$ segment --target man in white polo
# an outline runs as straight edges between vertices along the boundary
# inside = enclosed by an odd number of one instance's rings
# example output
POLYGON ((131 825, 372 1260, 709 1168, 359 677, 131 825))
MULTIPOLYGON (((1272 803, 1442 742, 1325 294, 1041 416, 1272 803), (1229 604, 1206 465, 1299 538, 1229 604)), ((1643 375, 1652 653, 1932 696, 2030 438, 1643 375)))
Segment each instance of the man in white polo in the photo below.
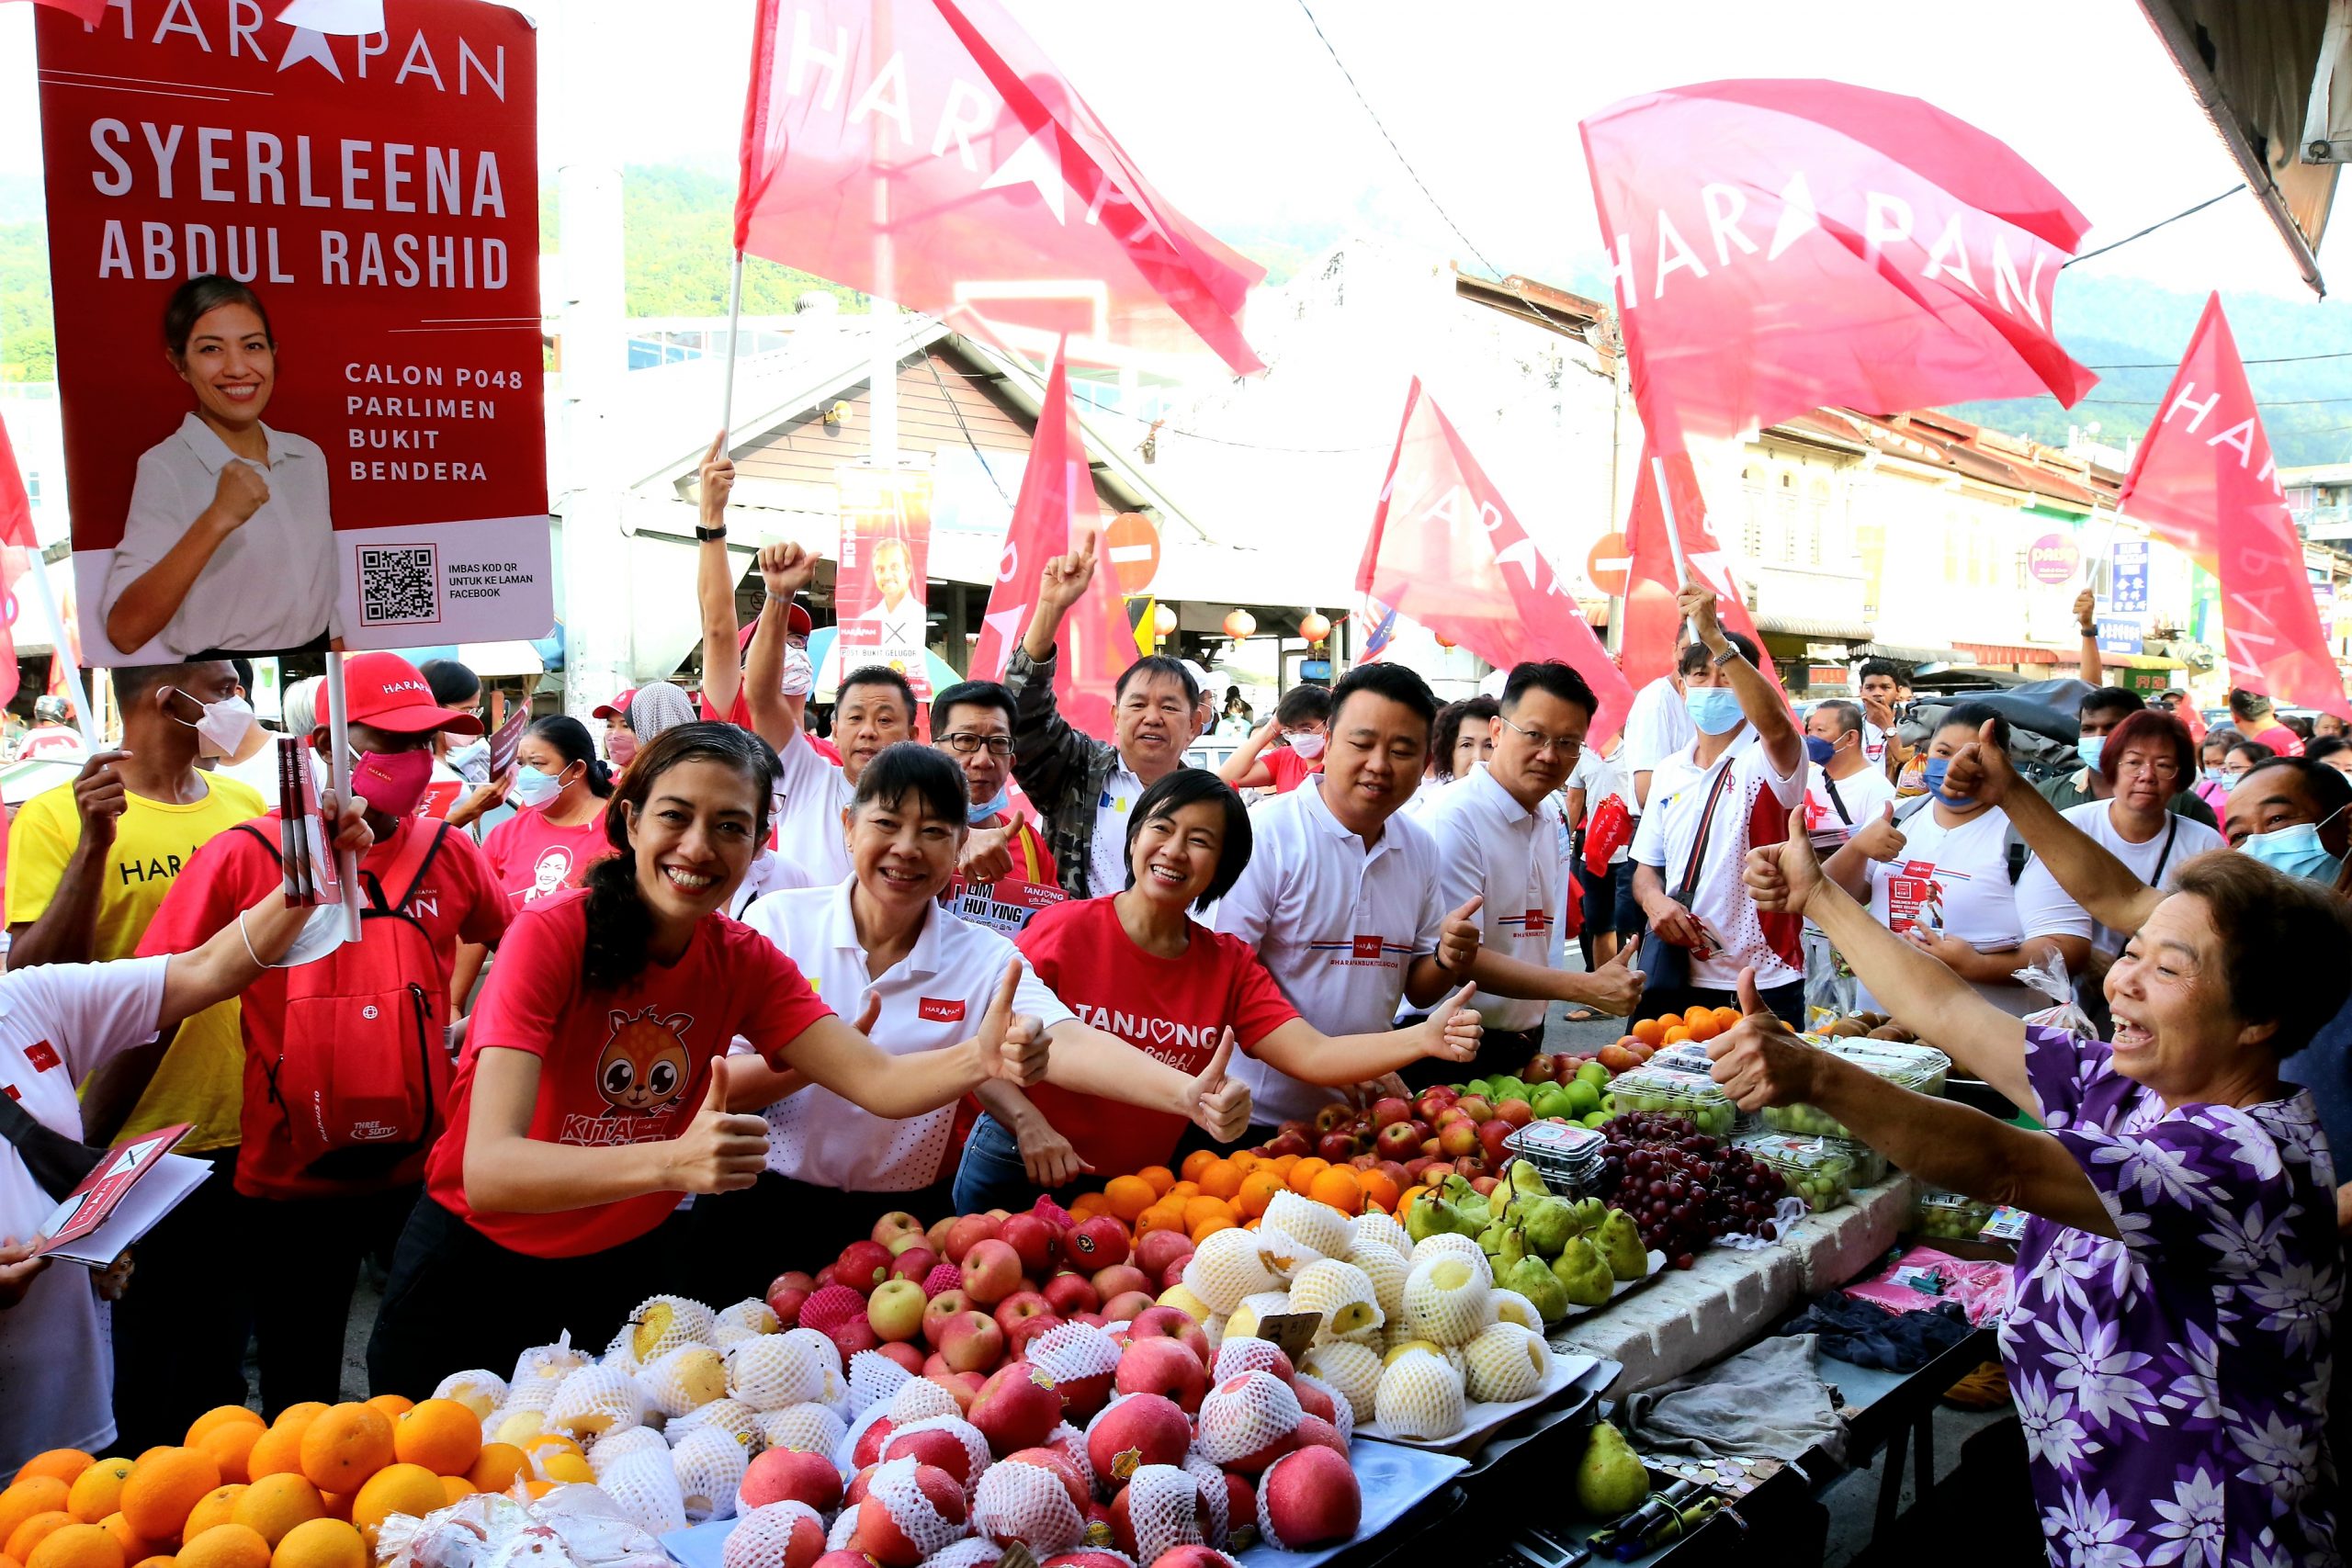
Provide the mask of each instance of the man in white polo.
POLYGON ((1642 976, 1616 961, 1587 974, 1561 968, 1565 866, 1559 849, 1560 790, 1577 764, 1598 699, 1573 667, 1555 661, 1523 662, 1511 669, 1503 687, 1492 755, 1446 791, 1426 820, 1439 848, 1440 903, 1452 909, 1479 898, 1480 949, 1468 973, 1481 987, 1474 1001, 1487 1031, 1472 1076, 1513 1072, 1542 1048, 1546 1009, 1555 1000, 1588 1005, 1613 1017, 1628 1015, 1641 996, 1642 976))
MULTIPOLYGON (((1419 676, 1399 664, 1358 666, 1334 684, 1324 772, 1252 810, 1253 850, 1248 868, 1214 912, 1215 927, 1250 941, 1287 998, 1306 1020, 1327 1035, 1365 1032, 1390 1028, 1402 998, 1425 1009, 1465 978, 1478 942, 1476 910, 1448 909, 1439 892, 1439 852, 1428 830, 1399 812, 1420 783, 1438 704, 1419 676)), ((1236 1056, 1230 1071, 1251 1089, 1258 1124, 1307 1118, 1344 1096, 1341 1089, 1304 1083, 1250 1057, 1236 1056)))

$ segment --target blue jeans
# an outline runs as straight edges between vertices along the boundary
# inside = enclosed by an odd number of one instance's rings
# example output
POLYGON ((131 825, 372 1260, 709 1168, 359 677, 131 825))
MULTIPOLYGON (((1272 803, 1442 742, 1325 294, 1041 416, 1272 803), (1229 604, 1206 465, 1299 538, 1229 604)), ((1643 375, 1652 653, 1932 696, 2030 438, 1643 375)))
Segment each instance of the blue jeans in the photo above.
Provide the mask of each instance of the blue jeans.
MULTIPOLYGON (((954 1181, 953 1202, 957 1214, 981 1213, 995 1207, 1016 1213, 1031 1208, 1042 1190, 1030 1180, 1014 1134, 984 1112, 970 1129, 954 1181)), ((1052 1195, 1064 1205, 1078 1193, 1077 1183, 1052 1195)))

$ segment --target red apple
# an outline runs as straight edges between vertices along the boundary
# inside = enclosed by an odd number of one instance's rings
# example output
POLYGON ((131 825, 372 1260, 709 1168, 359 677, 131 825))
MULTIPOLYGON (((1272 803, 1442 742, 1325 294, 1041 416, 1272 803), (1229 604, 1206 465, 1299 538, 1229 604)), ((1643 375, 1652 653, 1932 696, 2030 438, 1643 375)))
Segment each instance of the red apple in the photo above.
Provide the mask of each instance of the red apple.
POLYGON ((1553 1057, 1538 1052, 1517 1074, 1521 1080, 1531 1085, 1555 1081, 1553 1057))
POLYGON ((1481 1176, 1471 1179, 1470 1184, 1474 1191, 1482 1197, 1491 1193, 1500 1184, 1498 1178, 1491 1176, 1481 1176))
POLYGON ((1467 1095, 1456 1102, 1457 1107, 1468 1114, 1473 1121, 1483 1122, 1493 1115, 1492 1102, 1484 1096, 1467 1095))
POLYGON ((1404 1165, 1392 1158, 1380 1161, 1376 1168, 1399 1191, 1413 1184, 1404 1165))
POLYGON ((1459 1097, 1446 1086, 1435 1086, 1423 1091, 1414 1102, 1417 1118, 1433 1124, 1437 1116, 1459 1097))
POLYGON ((877 1352, 899 1364, 911 1374, 921 1375, 925 1358, 923 1352, 910 1342, 886 1341, 876 1347, 877 1352))
POLYGON ((1094 1216, 1070 1232, 1065 1241, 1073 1269, 1097 1270, 1125 1262, 1131 1252, 1130 1235, 1125 1224, 1114 1216, 1106 1214, 1094 1216))
POLYGON ((950 1263, 960 1264, 966 1252, 978 1241, 997 1238, 1001 1229, 999 1221, 985 1214, 957 1216, 951 1224, 943 1245, 938 1247, 944 1258, 950 1263))
POLYGON ((1444 1156, 1457 1160, 1480 1154, 1482 1145, 1476 1122, 1464 1119, 1449 1123, 1439 1134, 1440 1151, 1444 1156))
POLYGON ((1016 1324, 1028 1318, 1050 1313, 1050 1307, 1046 1298, 1038 1292, 1023 1290, 1006 1297, 995 1305, 993 1314, 1001 1328, 1010 1336, 1016 1324))
POLYGON ((769 1286, 765 1297, 766 1303, 777 1318, 781 1328, 787 1329, 797 1325, 800 1307, 818 1287, 813 1276, 796 1270, 779 1275, 769 1286))
POLYGON ((872 1561, 859 1552, 844 1549, 827 1551, 811 1564, 809 1568, 876 1568, 872 1561))
POLYGON ((1345 1453, 1318 1443, 1293 1450, 1268 1467, 1261 1482, 1260 1511, 1272 1534, 1285 1551, 1297 1551, 1342 1543, 1353 1539, 1361 1520, 1362 1498, 1360 1484, 1345 1453))
POLYGON ((861 1434, 854 1447, 851 1463, 854 1473, 844 1495, 845 1504, 854 1504, 864 1496, 874 1467, 877 1464, 881 1450, 895 1429, 895 1423, 886 1416, 876 1419, 861 1434))
POLYGON ((1054 1314, 1069 1318, 1080 1312, 1095 1310, 1101 1303, 1101 1297, 1088 1279, 1080 1274, 1066 1271, 1048 1280, 1043 1290, 1043 1298, 1054 1314))
POLYGON ((1023 1362, 1003 1367, 989 1377, 971 1404, 969 1419, 989 1442, 991 1451, 1001 1457, 1042 1445, 1062 1418, 1063 1406, 1060 1395, 1040 1373, 1023 1362))
POLYGON ((1527 1124, 1534 1119, 1532 1106, 1528 1101, 1518 1100, 1506 1100, 1497 1107, 1495 1120, 1515 1129, 1527 1124))
POLYGON ((842 1480, 829 1456, 805 1450, 772 1447, 751 1460, 740 1486, 745 1506, 756 1507, 781 1501, 798 1501, 822 1514, 831 1514, 842 1505, 842 1480))
POLYGON ((1432 1159, 1424 1168, 1419 1179, 1424 1184, 1433 1187, 1442 1183, 1446 1179, 1457 1173, 1456 1163, 1442 1159, 1432 1159))
POLYGON ((1411 1120, 1414 1111, 1410 1102, 1401 1098, 1392 1096, 1384 1098, 1375 1102, 1372 1110, 1373 1125, 1376 1131, 1385 1131, 1388 1126, 1411 1120))
POLYGON ((1499 1114, 1477 1126, 1482 1154, 1489 1162, 1498 1161, 1506 1156, 1505 1141, 1516 1128, 1503 1119, 1499 1114))
POLYGON ((1099 1296, 1106 1303, 1112 1297, 1133 1292, 1148 1292, 1152 1281, 1139 1268, 1122 1262, 1102 1269, 1094 1273, 1091 1281, 1099 1296))
POLYGON ((1403 1168, 1408 1179, 1406 1185, 1419 1185, 1422 1181, 1424 1173, 1433 1162, 1433 1156, 1424 1153, 1406 1161, 1403 1168))
POLYGON ((926 1358, 920 1374, 930 1380, 935 1382, 956 1375, 938 1351, 934 1350, 926 1358))
POLYGON ((1036 1338, 1065 1321, 1050 1312, 1042 1312, 1018 1319, 1006 1332, 1007 1355, 1016 1360, 1025 1359, 1028 1348, 1036 1338))
POLYGON ((992 1307, 1014 1292, 1022 1277, 1021 1257, 1011 1243, 1000 1239, 977 1242, 966 1254, 962 1265, 965 1294, 978 1307, 992 1307))
POLYGON ((1004 1356, 1004 1333, 994 1319, 978 1311, 968 1311, 948 1320, 941 1328, 939 1354, 952 1371, 986 1372, 993 1369, 1004 1356))
POLYGON ((1323 1447, 1344 1456, 1348 1451, 1346 1442, 1329 1419, 1311 1414, 1306 1414, 1295 1431, 1295 1447, 1302 1448, 1312 1446, 1323 1447))
POLYGON ((1313 1120, 1313 1127, 1317 1134, 1328 1134, 1342 1126, 1351 1119, 1352 1111, 1344 1103, 1333 1102, 1320 1108, 1313 1120))
POLYGON ((963 1433, 952 1427, 941 1426, 898 1432, 884 1446, 880 1461, 885 1463, 912 1456, 920 1465, 932 1466, 946 1472, 967 1488, 975 1483, 973 1456, 963 1433))
POLYGON ((1156 1277, 1163 1276, 1171 1263, 1180 1264, 1193 1254, 1193 1245, 1183 1233, 1174 1230, 1154 1230, 1147 1233, 1136 1240, 1133 1262, 1147 1274, 1156 1277))
POLYGON ((1264 1156, 1269 1159, 1277 1159, 1291 1156, 1304 1157, 1312 1150, 1312 1142, 1306 1134, 1298 1132, 1286 1130, 1280 1134, 1264 1146, 1264 1156))
POLYGON ((944 1292, 930 1299, 925 1307, 922 1321, 922 1333, 924 1339, 936 1348, 940 1343, 939 1329, 948 1319, 972 1309, 970 1299, 960 1290, 944 1292))
POLYGON ((1399 1121, 1389 1123, 1382 1127, 1375 1139, 1375 1149, 1378 1155, 1387 1159, 1408 1160, 1418 1153, 1421 1140, 1414 1132, 1409 1122, 1399 1121))
POLYGON ((1126 1337, 1129 1345, 1149 1338, 1169 1338, 1182 1344, 1195 1355, 1204 1369, 1210 1364, 1211 1355, 1204 1330, 1188 1314, 1175 1307, 1155 1305, 1136 1314, 1129 1326, 1126 1337))
POLYGON ((889 1277, 913 1282, 920 1287, 932 1269, 940 1262, 939 1255, 918 1238, 917 1243, 896 1255, 888 1271, 889 1277))
POLYGON ((1105 1323, 1131 1322, 1133 1317, 1154 1304, 1154 1299, 1146 1290, 1136 1290, 1115 1295, 1106 1300, 1102 1309, 1105 1323))
POLYGON ((1356 1154, 1357 1145, 1354 1136, 1343 1133, 1334 1132, 1323 1134, 1318 1140, 1316 1147, 1317 1156, 1333 1164, 1344 1164, 1356 1154))
POLYGON ((813 1277, 813 1283, 818 1290, 835 1282, 835 1270, 833 1265, 828 1264, 820 1269, 813 1277))
POLYGON ((1157 1393, 1135 1394, 1109 1407, 1091 1423, 1086 1433, 1087 1457, 1099 1483, 1106 1487, 1123 1483, 1143 1464, 1181 1465, 1191 1445, 1191 1422, 1175 1402, 1157 1393))
MULTIPOLYGON (((848 1549, 870 1558, 880 1568, 916 1568, 925 1554, 919 1544, 906 1536, 878 1500, 869 1499, 873 1506, 861 1505, 848 1541, 848 1549)), ((961 1525, 967 1517, 967 1506, 963 1485, 948 1473, 933 1467, 918 1465, 913 1481, 933 1510, 951 1524, 961 1525)))
POLYGON ((1604 1047, 1598 1053, 1596 1060, 1613 1076, 1630 1069, 1637 1065, 1635 1056, 1622 1043, 1614 1043, 1604 1047))
POLYGON ((851 1243, 834 1265, 834 1280, 858 1291, 860 1294, 867 1294, 888 1276, 893 1258, 887 1247, 870 1240, 851 1243))
POLYGON ((1049 1277, 1053 1267, 1057 1243, 1054 1227, 1034 1213, 1011 1215, 1001 1223, 999 1233, 1000 1238, 1015 1251, 1020 1266, 1018 1272, 1037 1280, 1049 1277))
POLYGON ((959 1217, 953 1215, 942 1217, 927 1228, 924 1234, 925 1244, 935 1253, 944 1256, 945 1238, 959 1217))
POLYGON ((1183 1543, 1170 1548, 1144 1568, 1232 1568, 1234 1560, 1216 1549, 1199 1543, 1183 1543))
POLYGON ((1207 1370, 1198 1355, 1176 1338, 1148 1337, 1131 1340, 1119 1361, 1114 1385, 1121 1394, 1153 1393, 1167 1397, 1188 1415, 1195 1413, 1207 1388, 1207 1370))
POLYGON ((1082 1516, 1093 1500, 1085 1479, 1070 1454, 1059 1450, 1040 1445, 1009 1453, 1001 1462, 1034 1465, 1060 1480, 1069 1493, 1072 1503, 1082 1516))
POLYGON ((1434 1124, 1437 1131, 1441 1135, 1445 1128, 1457 1122, 1470 1121, 1469 1112, 1458 1104, 1448 1106, 1439 1113, 1434 1124))

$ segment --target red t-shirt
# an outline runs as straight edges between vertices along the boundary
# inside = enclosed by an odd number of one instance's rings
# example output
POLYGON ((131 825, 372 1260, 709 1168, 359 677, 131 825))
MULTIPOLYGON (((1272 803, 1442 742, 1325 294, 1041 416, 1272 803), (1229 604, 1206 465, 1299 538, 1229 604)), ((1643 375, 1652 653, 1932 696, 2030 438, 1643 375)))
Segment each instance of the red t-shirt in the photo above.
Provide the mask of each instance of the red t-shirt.
POLYGON ((1260 759, 1272 775, 1272 790, 1278 794, 1286 794, 1295 789, 1306 778, 1324 772, 1324 759, 1318 758, 1310 762, 1287 745, 1262 751, 1260 759))
POLYGON ((684 1132, 707 1093, 709 1065, 739 1034, 779 1067, 784 1047, 830 1013, 792 963, 765 937, 724 915, 707 916, 675 964, 652 964, 621 990, 588 992, 582 987, 587 894, 575 890, 534 902, 516 915, 472 1016, 455 1082, 447 1131, 432 1151, 425 1176, 429 1196, 503 1247, 536 1257, 575 1257, 599 1252, 650 1232, 676 1207, 680 1193, 662 1192, 549 1213, 475 1213, 466 1202, 463 1177, 471 1081, 481 1049, 522 1050, 542 1060, 541 1077, 528 1136, 540 1141, 601 1147, 670 1139, 684 1132))
POLYGON ((2302 740, 2292 731, 2282 725, 2275 724, 2269 728, 2246 739, 2267 747, 2279 756, 2297 757, 2301 755, 2302 740))
MULTIPOLYGON (((360 875, 379 881, 387 901, 404 892, 389 882, 414 874, 394 865, 410 834, 440 832, 442 842, 404 909, 423 928, 437 957, 437 975, 421 978, 446 998, 458 943, 498 944, 511 909, 480 849, 465 833, 427 818, 409 818, 362 859, 360 875)), ((239 1019, 245 1046, 240 1144, 234 1186, 244 1195, 280 1199, 349 1193, 363 1184, 305 1175, 299 1168, 286 1128, 284 1108, 271 1096, 269 1071, 284 1053, 288 971, 272 967, 243 991, 239 1019)), ((278 832, 277 811, 252 823, 269 843, 241 829, 220 832, 197 852, 159 908, 138 946, 139 956, 186 953, 199 946, 269 891, 283 886, 283 872, 273 850, 278 832)), ((370 1187, 389 1188, 419 1179, 426 1156, 421 1153, 370 1187)))
MULTIPOLYGON (((1298 1016, 1246 941, 1193 922, 1186 954, 1173 961, 1145 953, 1126 936, 1110 896, 1061 904, 1035 915, 1015 942, 1035 972, 1082 1022, 1103 1031, 1187 1074, 1197 1074, 1213 1055, 1224 1027, 1233 1027, 1240 1050, 1250 1052, 1268 1034, 1298 1016)), ((1069 1138, 1080 1156, 1102 1173, 1130 1171, 1168 1159, 1187 1123, 1179 1116, 1041 1085, 1023 1091, 1052 1125, 1069 1138)))
MULTIPOLYGON (((740 686, 734 701, 726 716, 719 715, 704 693, 696 693, 698 710, 706 720, 727 722, 748 730, 754 728, 745 694, 740 686)), ((819 737, 812 731, 804 731, 804 738, 818 753, 837 766, 842 763, 841 754, 831 742, 819 737)))
POLYGON ((542 899, 569 887, 579 887, 590 863, 613 852, 605 835, 603 811, 583 824, 568 827, 551 823, 543 808, 522 808, 487 835, 481 846, 502 888, 516 907, 542 899))

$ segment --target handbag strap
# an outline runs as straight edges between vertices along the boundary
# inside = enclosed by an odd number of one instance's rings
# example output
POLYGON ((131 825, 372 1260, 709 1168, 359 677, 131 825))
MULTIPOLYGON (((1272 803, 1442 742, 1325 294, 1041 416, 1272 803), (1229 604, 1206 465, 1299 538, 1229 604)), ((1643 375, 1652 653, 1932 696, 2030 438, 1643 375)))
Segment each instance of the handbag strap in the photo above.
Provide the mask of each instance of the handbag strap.
POLYGON ((1736 765, 1736 759, 1727 755, 1722 761, 1705 803, 1684 873, 1673 896, 1677 902, 1688 906, 1694 891, 1702 863, 1713 816, 1736 765))
POLYGON ((102 1159, 107 1152, 59 1133, 39 1122, 9 1094, 0 1092, 0 1134, 17 1148, 35 1182, 52 1198, 62 1201, 102 1159))
POLYGON ((2176 841, 2179 818, 2167 810, 2167 830, 2165 843, 2149 886, 2161 890, 2165 868, 2176 841))

